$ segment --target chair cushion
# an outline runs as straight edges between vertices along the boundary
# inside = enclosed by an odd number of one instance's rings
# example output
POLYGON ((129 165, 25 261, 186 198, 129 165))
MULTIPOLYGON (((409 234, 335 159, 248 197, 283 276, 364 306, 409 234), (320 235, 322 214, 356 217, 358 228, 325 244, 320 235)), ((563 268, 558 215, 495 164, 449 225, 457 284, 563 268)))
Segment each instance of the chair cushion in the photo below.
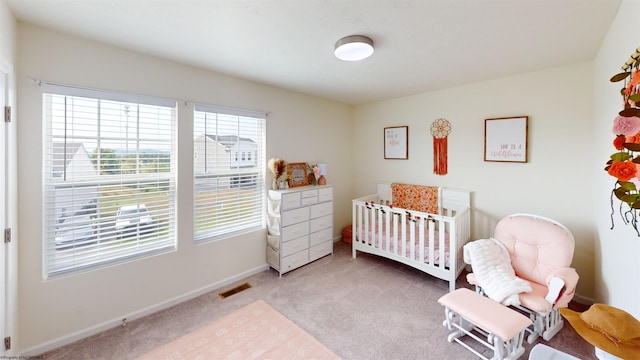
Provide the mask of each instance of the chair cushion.
POLYGON ((547 312, 551 310, 551 306, 545 299, 548 290, 547 287, 533 282, 529 282, 530 286, 531 284, 532 291, 527 293, 520 293, 519 296, 520 304, 525 307, 531 310, 538 312, 547 312))
MULTIPOLYGON (((574 239, 571 233, 563 226, 552 220, 531 215, 513 215, 499 220, 494 233, 494 237, 502 242, 507 249, 511 258, 511 262, 517 276, 534 283, 546 285, 546 280, 560 267, 570 267, 574 251, 574 239)), ((541 298, 545 298, 546 292, 546 286, 541 298)))

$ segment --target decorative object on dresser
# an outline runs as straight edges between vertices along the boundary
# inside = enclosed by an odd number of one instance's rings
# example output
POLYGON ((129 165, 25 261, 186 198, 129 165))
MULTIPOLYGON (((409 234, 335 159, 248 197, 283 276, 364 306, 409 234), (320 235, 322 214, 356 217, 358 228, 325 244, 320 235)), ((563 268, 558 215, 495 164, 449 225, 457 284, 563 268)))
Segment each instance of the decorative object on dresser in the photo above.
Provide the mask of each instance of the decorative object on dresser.
POLYGON ((317 185, 326 185, 326 181, 327 169, 327 164, 321 163, 320 163, 315 166, 318 168, 318 176, 316 182, 317 180, 317 185))
POLYGON ((281 187, 280 183, 287 179, 287 164, 285 160, 277 158, 271 158, 267 164, 268 168, 272 173, 273 178, 272 187, 273 190, 280 189, 281 187))
POLYGON ((307 172, 307 167, 308 167, 307 163, 289 163, 287 169, 289 181, 289 186, 290 188, 308 185, 307 172))
POLYGON ((323 186, 308 186, 285 190, 270 190, 268 194, 268 209, 267 224, 268 228, 267 245, 267 261, 269 265, 278 271, 280 275, 323 257, 333 253, 333 188, 330 184, 323 186))

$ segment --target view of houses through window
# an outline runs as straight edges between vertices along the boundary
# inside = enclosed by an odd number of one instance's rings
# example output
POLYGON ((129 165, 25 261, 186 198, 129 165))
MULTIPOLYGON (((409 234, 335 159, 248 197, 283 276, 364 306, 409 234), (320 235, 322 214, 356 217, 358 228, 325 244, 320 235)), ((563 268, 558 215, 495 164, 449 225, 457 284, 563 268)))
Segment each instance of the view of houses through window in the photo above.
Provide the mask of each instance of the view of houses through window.
POLYGON ((246 111, 211 107, 198 105, 195 110, 194 117, 194 237, 197 241, 235 232, 253 229, 263 226, 264 199, 264 184, 265 114, 246 111))
MULTIPOLYGON (((176 101, 46 84, 43 94, 43 115, 46 126, 45 139, 45 277, 163 251, 176 249, 176 194, 177 168, 176 101)), ((194 183, 194 240, 211 240, 245 231, 264 227, 265 113, 194 105, 193 169, 194 183)))
POLYGON ((115 261, 175 247, 175 119, 176 115, 175 102, 164 100, 165 104, 154 104, 153 102, 112 100, 112 94, 53 86, 54 92, 44 94, 44 117, 47 127, 45 139, 45 252, 48 276, 115 261))

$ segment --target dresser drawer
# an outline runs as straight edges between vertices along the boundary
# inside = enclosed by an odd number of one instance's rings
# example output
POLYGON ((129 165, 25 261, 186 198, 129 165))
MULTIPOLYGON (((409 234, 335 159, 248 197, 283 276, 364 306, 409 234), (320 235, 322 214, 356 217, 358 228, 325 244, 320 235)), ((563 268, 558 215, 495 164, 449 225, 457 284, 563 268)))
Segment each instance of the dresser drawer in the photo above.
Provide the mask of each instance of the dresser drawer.
POLYGON ((299 192, 295 192, 293 193, 288 193, 282 194, 282 208, 283 210, 295 208, 300 207, 301 203, 301 199, 300 194, 299 192))
POLYGON ((323 229, 332 227, 332 223, 333 217, 332 215, 327 215, 325 216, 313 219, 309 222, 310 226, 309 225, 309 230, 311 233, 316 232, 323 229))
POLYGON ((314 204, 318 202, 317 197, 303 197, 302 200, 302 206, 304 206, 314 204))
POLYGON ((282 243, 281 252, 283 257, 291 255, 300 251, 305 250, 309 248, 309 236, 305 234, 305 236, 289 241, 282 243))
POLYGON ((306 190, 302 191, 302 198, 317 198, 318 196, 318 190, 316 189, 312 189, 314 190, 306 190))
POLYGON ((312 233, 309 236, 310 241, 309 242, 309 246, 312 247, 327 241, 332 242, 333 238, 333 229, 331 228, 328 228, 312 233))
POLYGON ((330 254, 333 252, 333 243, 330 241, 324 243, 310 248, 308 256, 309 257, 309 261, 313 261, 330 254))
POLYGON ((282 214, 282 218, 281 222, 283 227, 309 220, 309 208, 307 207, 302 208, 285 211, 282 214))
POLYGON ((282 272, 286 272, 307 264, 309 261, 309 251, 302 251, 292 255, 282 258, 282 261, 280 271, 282 272))
POLYGON ((315 218, 327 215, 332 214, 333 204, 332 202, 326 202, 328 203, 324 203, 313 205, 311 207, 311 218, 315 218))
POLYGON ((309 234, 309 222, 304 222, 281 228, 281 240, 283 243, 305 235, 309 234))
POLYGON ((334 200, 332 195, 333 193, 333 188, 331 187, 327 187, 329 188, 323 188, 318 190, 318 201, 321 202, 334 200))

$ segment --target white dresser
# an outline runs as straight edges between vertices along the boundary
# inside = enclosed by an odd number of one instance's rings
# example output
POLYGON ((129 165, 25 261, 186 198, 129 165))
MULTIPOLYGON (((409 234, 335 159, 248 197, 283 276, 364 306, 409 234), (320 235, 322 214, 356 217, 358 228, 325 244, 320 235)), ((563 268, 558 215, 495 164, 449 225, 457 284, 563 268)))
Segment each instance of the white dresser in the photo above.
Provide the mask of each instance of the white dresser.
POLYGON ((333 188, 330 184, 320 186, 307 186, 281 190, 269 190, 268 199, 268 222, 267 261, 274 269, 278 270, 281 275, 325 256, 333 253, 333 188))

